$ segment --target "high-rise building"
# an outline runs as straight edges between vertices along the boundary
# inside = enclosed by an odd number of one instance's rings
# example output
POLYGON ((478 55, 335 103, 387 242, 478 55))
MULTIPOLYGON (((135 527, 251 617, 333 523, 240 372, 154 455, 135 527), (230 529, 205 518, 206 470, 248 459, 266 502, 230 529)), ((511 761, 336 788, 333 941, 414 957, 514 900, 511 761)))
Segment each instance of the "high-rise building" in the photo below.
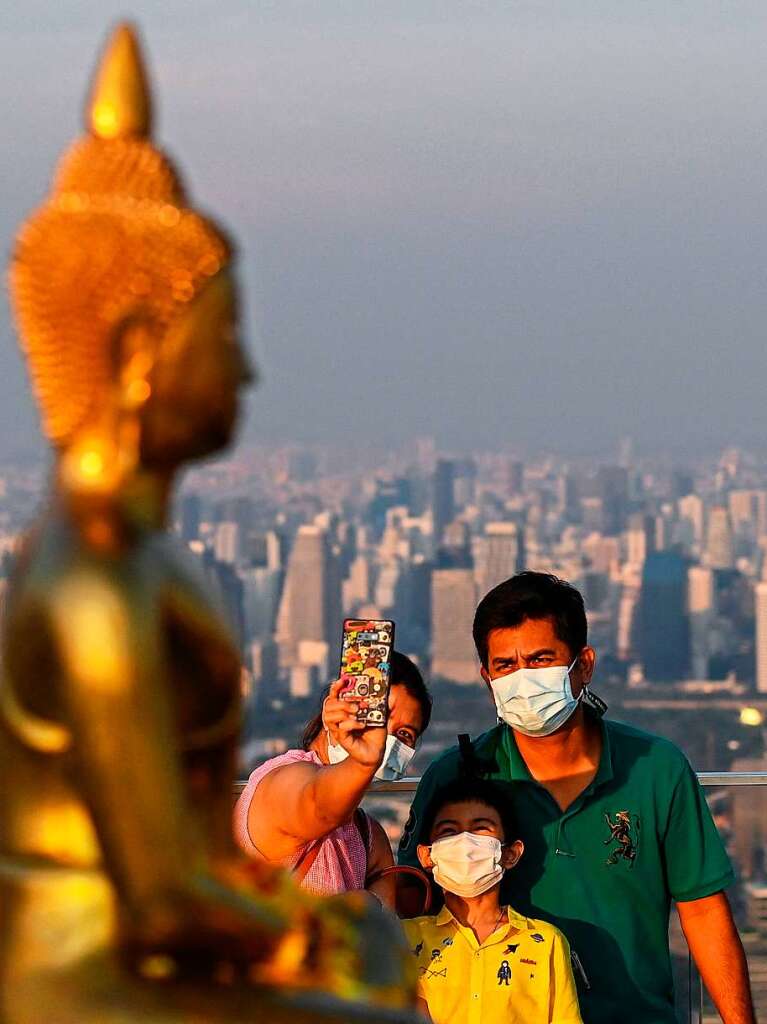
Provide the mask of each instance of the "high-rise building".
POLYGON ((213 549, 216 557, 219 561, 234 565, 240 562, 242 534, 238 523, 231 521, 218 522, 215 529, 213 549))
POLYGON ((708 527, 706 537, 706 564, 710 567, 716 569, 724 569, 731 568, 734 564, 734 549, 730 517, 727 509, 722 506, 713 506, 709 512, 708 527))
POLYGON ((644 564, 639 613, 639 652, 646 678, 652 682, 674 682, 686 678, 689 665, 689 625, 687 615, 688 585, 686 561, 674 552, 651 552, 644 564))
POLYGON ((603 531, 608 535, 613 536, 618 534, 624 529, 629 503, 628 473, 626 468, 621 466, 601 466, 598 471, 597 480, 598 496, 602 499, 603 517, 603 531))
POLYGON ((243 586, 243 606, 246 636, 248 640, 264 640, 272 636, 275 629, 282 585, 282 572, 278 569, 273 569, 263 566, 255 566, 240 570, 240 576, 243 586))
POLYGON ((278 615, 277 636, 283 665, 290 666, 298 663, 300 641, 311 640, 338 645, 342 621, 340 578, 327 531, 315 524, 299 526, 289 559, 287 573, 278 615))
POLYGON ((468 458, 454 461, 453 495, 455 504, 459 509, 474 503, 476 495, 477 466, 473 459, 468 458))
POLYGON ((490 590, 522 569, 524 565, 524 549, 523 538, 516 524, 511 522, 491 522, 486 524, 484 535, 477 539, 475 550, 476 579, 479 595, 483 596, 490 590))
POLYGON ((454 464, 451 460, 439 459, 436 465, 433 482, 433 498, 432 507, 433 529, 433 538, 435 550, 442 542, 445 529, 455 516, 454 479, 454 464))
POLYGON ((186 493, 181 500, 180 517, 180 527, 182 540, 187 543, 198 538, 201 519, 201 502, 198 494, 194 493, 186 493))
POLYGON ((431 671, 433 677, 457 683, 471 683, 477 680, 477 659, 472 639, 472 626, 476 603, 476 591, 473 569, 469 568, 435 569, 432 575, 432 648, 431 671))
POLYGON ((704 534, 704 504, 701 498, 695 494, 688 494, 678 500, 677 507, 680 518, 687 520, 691 526, 694 541, 697 545, 702 543, 704 534))
POLYGON ((626 533, 627 553, 627 561, 633 565, 641 567, 649 553, 655 549, 655 522, 653 517, 640 514, 630 516, 626 533))
POLYGON ((519 495, 523 492, 524 486, 524 462, 511 459, 506 464, 506 487, 507 493, 511 496, 519 495))
POLYGON ((690 627, 691 676, 696 679, 707 679, 709 674, 710 633, 715 612, 714 570, 704 566, 691 566, 688 571, 688 607, 690 627))
POLYGON ((767 581, 757 582, 755 589, 756 670, 756 688, 761 693, 767 693, 767 581))

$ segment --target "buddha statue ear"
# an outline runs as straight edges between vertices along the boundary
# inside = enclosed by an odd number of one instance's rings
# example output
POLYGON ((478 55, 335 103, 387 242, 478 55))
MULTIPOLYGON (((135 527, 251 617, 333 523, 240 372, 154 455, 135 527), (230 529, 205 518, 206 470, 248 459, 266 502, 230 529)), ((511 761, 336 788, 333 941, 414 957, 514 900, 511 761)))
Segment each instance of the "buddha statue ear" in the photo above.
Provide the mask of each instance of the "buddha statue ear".
POLYGON ((115 334, 112 353, 116 394, 116 405, 123 415, 137 414, 152 394, 151 374, 155 361, 156 342, 150 321, 134 316, 120 325, 115 334))
POLYGON ((86 108, 86 127, 91 135, 106 140, 130 137, 144 138, 149 136, 151 129, 151 100, 146 73, 135 30, 129 24, 125 23, 118 26, 110 37, 101 60, 96 70, 86 108))

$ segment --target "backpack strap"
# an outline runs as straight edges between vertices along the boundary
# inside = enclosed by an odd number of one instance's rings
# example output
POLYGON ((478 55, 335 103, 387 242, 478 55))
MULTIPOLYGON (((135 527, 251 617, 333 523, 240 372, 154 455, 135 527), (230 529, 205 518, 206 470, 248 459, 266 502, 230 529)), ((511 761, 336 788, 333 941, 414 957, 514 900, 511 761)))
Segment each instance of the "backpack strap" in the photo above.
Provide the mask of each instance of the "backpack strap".
MULTIPOLYGON (((323 840, 319 839, 307 845, 291 871, 297 883, 301 884, 308 874, 319 853, 323 840)), ((358 807, 354 810, 353 820, 361 835, 366 853, 366 861, 369 860, 371 836, 371 828, 369 818, 365 811, 358 807)))
POLYGON ((323 840, 319 839, 307 845, 291 871, 297 884, 301 885, 314 863, 319 853, 323 840))
POLYGON ((367 814, 361 807, 357 807, 354 812, 353 820, 361 835, 366 853, 366 859, 369 859, 371 844, 371 829, 370 820, 367 814))

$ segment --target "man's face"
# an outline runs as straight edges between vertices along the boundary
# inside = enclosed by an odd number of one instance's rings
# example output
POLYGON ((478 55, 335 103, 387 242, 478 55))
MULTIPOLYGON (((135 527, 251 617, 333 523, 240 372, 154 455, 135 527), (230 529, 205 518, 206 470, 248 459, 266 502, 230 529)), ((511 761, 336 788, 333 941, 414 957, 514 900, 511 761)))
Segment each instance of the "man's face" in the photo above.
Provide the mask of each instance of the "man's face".
POLYGON ((482 667, 481 674, 489 688, 489 681, 524 668, 536 669, 552 666, 570 666, 577 655, 577 659, 570 673, 572 696, 577 697, 585 685, 590 681, 595 666, 595 653, 591 647, 585 647, 579 652, 572 652, 566 643, 558 637, 551 618, 538 619, 527 619, 517 626, 493 630, 488 637, 488 651, 487 668, 482 667))

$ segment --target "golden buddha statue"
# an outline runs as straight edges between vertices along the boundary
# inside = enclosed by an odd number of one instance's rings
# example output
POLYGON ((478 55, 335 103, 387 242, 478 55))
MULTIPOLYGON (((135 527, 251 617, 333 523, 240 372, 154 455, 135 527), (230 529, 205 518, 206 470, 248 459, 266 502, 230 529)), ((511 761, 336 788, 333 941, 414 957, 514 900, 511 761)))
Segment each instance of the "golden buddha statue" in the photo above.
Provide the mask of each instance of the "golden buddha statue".
POLYGON ((410 1021, 413 989, 395 923, 360 899, 321 901, 297 889, 287 875, 238 859, 231 836, 232 785, 240 717, 239 651, 205 585, 164 530, 174 477, 182 463, 225 447, 235 426, 238 390, 252 377, 237 337, 231 246, 217 226, 191 209, 176 171, 150 140, 150 101, 135 34, 123 25, 113 35, 94 82, 87 111, 87 132, 61 161, 51 194, 20 231, 9 280, 21 340, 55 460, 51 501, 24 544, 6 604, 0 694, 0 1024, 126 1024, 130 1022, 299 1021, 410 1021))

